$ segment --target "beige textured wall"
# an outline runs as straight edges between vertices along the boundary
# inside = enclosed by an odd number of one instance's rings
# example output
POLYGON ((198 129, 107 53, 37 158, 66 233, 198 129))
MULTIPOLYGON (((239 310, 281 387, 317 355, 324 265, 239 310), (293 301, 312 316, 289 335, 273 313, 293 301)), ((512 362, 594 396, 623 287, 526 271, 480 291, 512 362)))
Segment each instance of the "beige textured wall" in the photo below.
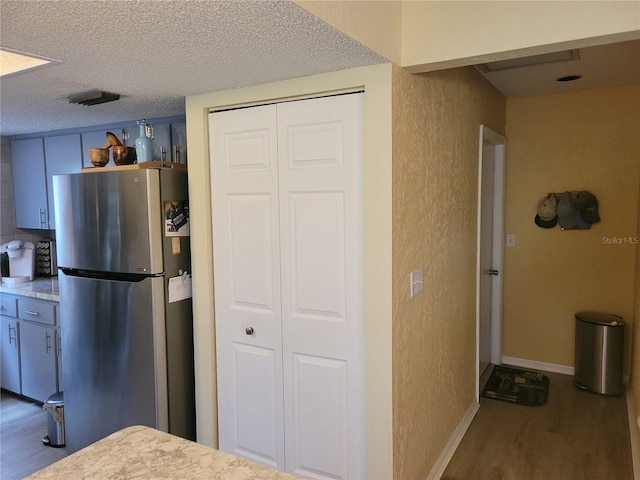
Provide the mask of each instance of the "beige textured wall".
MULTIPOLYGON (((507 140, 505 232, 516 234, 516 247, 505 249, 503 353, 508 356, 572 367, 574 363, 574 314, 579 311, 592 310, 621 314, 629 324, 634 320, 634 296, 637 289, 635 268, 638 246, 631 243, 606 243, 638 235, 638 183, 640 164, 640 86, 582 91, 575 93, 512 99, 507 100, 507 140), (548 192, 588 189, 599 198, 601 221, 590 230, 563 231, 558 227, 547 229, 537 227, 533 222, 539 200, 548 192)), ((631 342, 631 335, 627 335, 627 349, 631 342)))
POLYGON ((467 68, 414 76, 395 66, 393 72, 393 390, 394 479, 426 478, 467 409, 475 402, 476 342, 475 306, 476 292, 476 233, 479 126, 484 123, 496 132, 504 132, 505 100, 475 69, 467 68), (424 268, 424 291, 412 299, 409 295, 409 274, 417 268, 424 268))

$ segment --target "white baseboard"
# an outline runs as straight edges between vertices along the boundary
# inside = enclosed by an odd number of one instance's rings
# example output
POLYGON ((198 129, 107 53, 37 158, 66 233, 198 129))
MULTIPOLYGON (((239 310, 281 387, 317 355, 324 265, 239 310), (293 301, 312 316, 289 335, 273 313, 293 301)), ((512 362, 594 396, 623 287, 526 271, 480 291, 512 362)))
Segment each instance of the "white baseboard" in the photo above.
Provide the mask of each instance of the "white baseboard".
POLYGON ((502 356, 502 363, 505 364, 519 367, 556 373, 573 376, 574 374, 574 367, 537 361, 506 356, 502 356))
POLYGON ((479 403, 474 400, 465 413, 465 414, 453 433, 428 476, 426 480, 439 480, 442 476, 448 464, 456 450, 479 408, 479 403))
POLYGON ((626 395, 629 426, 630 434, 632 457, 633 471, 635 480, 640 480, 640 423, 640 419, 637 419, 635 408, 634 396, 631 389, 627 389, 626 395))
MULTIPOLYGON (((514 366, 562 374, 573 376, 574 374, 574 367, 531 360, 518 358, 516 357, 502 356, 502 363, 514 366)), ((629 380, 629 376, 624 374, 622 379, 624 384, 628 384, 629 380)))

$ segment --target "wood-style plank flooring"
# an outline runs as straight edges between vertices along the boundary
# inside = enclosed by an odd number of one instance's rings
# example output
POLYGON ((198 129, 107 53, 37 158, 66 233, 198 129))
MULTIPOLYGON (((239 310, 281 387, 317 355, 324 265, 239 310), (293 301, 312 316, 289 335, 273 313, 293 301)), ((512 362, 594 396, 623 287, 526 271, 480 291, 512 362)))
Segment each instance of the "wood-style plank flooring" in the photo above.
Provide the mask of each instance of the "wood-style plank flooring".
MULTIPOLYGON (((543 407, 528 407, 482 398, 480 408, 444 473, 443 480, 633 480, 631 451, 625 397, 606 397, 578 390, 572 384, 572 376, 544 372, 551 380, 549 402, 543 407)), ((0 479, 5 480, 20 479, 66 456, 66 449, 43 446, 40 439, 47 433, 47 415, 40 405, 3 392, 0 403, 0 479)))
POLYGON ((447 480, 633 480, 633 471, 629 429, 625 396, 604 396, 576 389, 572 384, 573 376, 542 372, 550 378, 550 390, 548 404, 538 407, 528 407, 481 397, 480 408, 441 478, 447 480))
POLYGON ((42 405, 7 393, 2 391, 0 399, 0 479, 5 480, 21 479, 51 464, 67 455, 65 448, 55 448, 43 445, 41 441, 43 437, 47 435, 47 412, 43 410, 42 405))

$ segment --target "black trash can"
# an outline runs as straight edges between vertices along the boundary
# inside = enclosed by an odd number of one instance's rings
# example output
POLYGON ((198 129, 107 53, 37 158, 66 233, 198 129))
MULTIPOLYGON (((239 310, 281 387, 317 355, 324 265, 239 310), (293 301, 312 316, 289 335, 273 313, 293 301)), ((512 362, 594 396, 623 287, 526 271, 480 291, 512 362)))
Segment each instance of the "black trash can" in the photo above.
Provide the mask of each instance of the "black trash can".
POLYGON ((574 385, 578 388, 605 395, 620 395, 624 393, 623 374, 624 324, 622 317, 616 315, 594 312, 581 312, 575 314, 575 358, 574 385))
POLYGON ((64 405, 63 392, 58 392, 49 396, 43 407, 48 413, 48 434, 42 439, 42 443, 54 447, 65 447, 64 405))

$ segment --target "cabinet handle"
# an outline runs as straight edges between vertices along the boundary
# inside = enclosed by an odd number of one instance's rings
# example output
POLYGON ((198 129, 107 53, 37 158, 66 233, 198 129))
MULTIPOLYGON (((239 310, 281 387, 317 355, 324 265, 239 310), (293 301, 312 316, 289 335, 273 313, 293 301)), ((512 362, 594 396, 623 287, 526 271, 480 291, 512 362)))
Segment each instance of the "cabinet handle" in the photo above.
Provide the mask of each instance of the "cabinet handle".
POLYGON ((175 145, 174 148, 173 162, 177 163, 181 163, 180 152, 180 147, 179 145, 175 145))
POLYGON ((4 311, 7 309, 2 305, 0 305, 0 311, 4 311))
POLYGON ((255 332, 254 331, 253 327, 246 327, 245 332, 247 335, 251 335, 255 332))
POLYGON ((37 312, 25 310, 24 313, 35 316, 39 316, 40 314, 41 313, 37 312))
POLYGON ((58 357, 61 357, 61 335, 59 334, 56 335, 57 345, 57 353, 58 357))
POLYGON ((45 332, 45 335, 46 353, 49 353, 52 347, 50 342, 51 338, 51 334, 49 332, 45 332))
POLYGON ((15 343, 16 341, 16 331, 15 327, 12 327, 11 324, 8 324, 9 340, 9 344, 15 343))
POLYGON ((165 161, 166 159, 166 148, 165 146, 161 146, 160 151, 161 149, 161 161, 165 161))
POLYGON ((42 227, 42 225, 46 226, 46 210, 42 208, 39 208, 39 222, 42 227))

